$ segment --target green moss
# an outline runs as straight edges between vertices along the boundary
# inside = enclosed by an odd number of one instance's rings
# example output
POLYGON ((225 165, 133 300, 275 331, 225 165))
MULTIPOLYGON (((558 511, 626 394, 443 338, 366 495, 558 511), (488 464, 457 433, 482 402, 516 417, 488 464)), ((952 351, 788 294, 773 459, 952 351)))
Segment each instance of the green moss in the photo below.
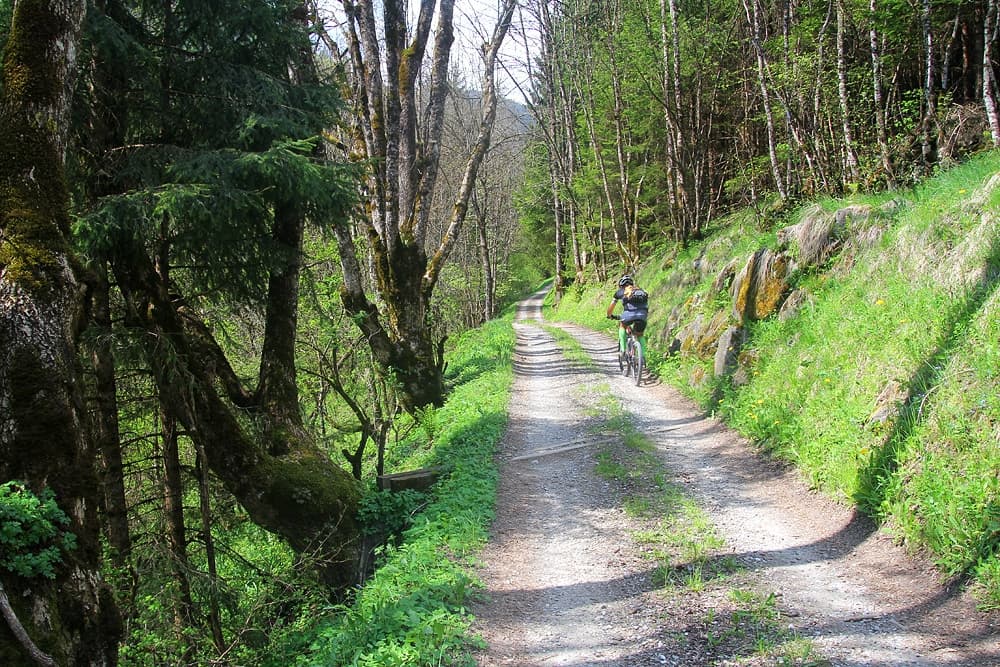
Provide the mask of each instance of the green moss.
POLYGON ((270 508, 294 548, 298 550, 308 549, 320 533, 328 532, 332 523, 336 523, 338 532, 348 535, 355 532, 355 520, 361 495, 360 486, 348 472, 335 467, 328 459, 322 458, 317 454, 301 457, 267 458, 261 465, 257 475, 256 487, 262 490, 261 501, 270 508), (298 537, 290 535, 289 526, 294 527, 298 537))
POLYGON ((785 278, 787 271, 787 258, 779 254, 770 265, 768 274, 758 281, 758 288, 755 298, 754 312, 756 319, 763 319, 775 312, 782 303, 788 287, 785 278))
POLYGON ((67 238, 69 233, 68 196, 60 157, 53 141, 53 128, 39 118, 37 110, 52 105, 63 92, 55 64, 49 63, 48 47, 65 30, 47 10, 46 3, 35 0, 26 0, 19 3, 5 54, 3 104, 0 113, 0 229, 3 233, 0 243, 0 264, 5 270, 5 278, 38 295, 45 293, 50 285, 57 283, 62 267, 61 260, 68 252, 67 238))
POLYGON ((25 124, 5 115, 0 120, 0 169, 0 227, 3 231, 3 239, 0 243, 0 266, 6 267, 6 278, 36 293, 48 284, 58 282, 62 266, 60 259, 68 254, 69 248, 66 239, 69 232, 68 197, 62 170, 51 144, 25 124))
POLYGON ((68 201, 65 181, 53 147, 39 131, 5 114, 0 119, 0 175, 0 227, 3 231, 3 239, 0 243, 0 265, 6 267, 6 279, 17 282, 30 291, 37 294, 49 285, 58 281, 62 266, 60 260, 70 252, 66 239, 69 232, 68 201))
POLYGON ((41 0, 19 0, 8 39, 4 62, 5 93, 8 99, 15 100, 21 105, 47 105, 53 103, 62 93, 62 80, 49 55, 51 46, 65 31, 65 23, 58 20, 48 7, 48 3, 41 0))

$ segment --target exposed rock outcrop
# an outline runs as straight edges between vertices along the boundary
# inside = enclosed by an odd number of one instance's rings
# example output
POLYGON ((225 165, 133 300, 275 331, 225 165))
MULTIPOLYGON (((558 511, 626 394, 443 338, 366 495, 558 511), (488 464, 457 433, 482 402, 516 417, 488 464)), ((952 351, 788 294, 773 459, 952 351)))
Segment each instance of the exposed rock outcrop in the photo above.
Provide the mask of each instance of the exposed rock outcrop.
POLYGON ((800 288, 792 291, 785 300, 779 309, 778 316, 779 320, 786 321, 795 317, 798 313, 809 301, 811 297, 809 292, 805 289, 800 288))
POLYGON ((714 360, 714 367, 713 369, 715 377, 723 377, 732 373, 736 366, 742 339, 743 332, 741 328, 733 326, 729 326, 719 337, 714 360))
POLYGON ((713 354, 720 336, 730 324, 728 313, 724 310, 720 310, 709 320, 702 314, 697 315, 693 321, 683 327, 678 333, 676 337, 679 342, 679 350, 684 353, 688 353, 704 358, 713 354))
POLYGON ((732 315, 738 322, 746 322, 763 319, 775 312, 790 288, 787 281, 789 265, 788 256, 783 253, 776 253, 770 249, 765 248, 757 251, 750 257, 744 267, 734 278, 730 292, 732 297, 732 315))

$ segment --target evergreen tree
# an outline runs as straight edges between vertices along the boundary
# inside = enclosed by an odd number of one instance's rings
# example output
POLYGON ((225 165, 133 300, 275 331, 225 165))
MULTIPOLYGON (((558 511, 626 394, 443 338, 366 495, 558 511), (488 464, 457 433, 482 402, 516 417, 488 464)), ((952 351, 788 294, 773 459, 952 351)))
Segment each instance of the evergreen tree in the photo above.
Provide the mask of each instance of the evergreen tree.
POLYGON ((91 21, 92 57, 86 98, 80 100, 79 171, 81 218, 76 234, 91 261, 107 264, 121 298, 126 332, 141 344, 166 414, 177 421, 216 475, 259 525, 283 536, 297 550, 315 555, 328 582, 340 588, 355 582, 356 541, 355 512, 359 489, 351 475, 330 460, 304 425, 298 402, 295 350, 303 234, 306 221, 327 227, 343 223, 355 186, 348 171, 326 160, 322 132, 334 122, 338 106, 335 83, 320 79, 306 34, 307 15, 300 3, 277 0, 247 3, 233 0, 168 0, 164 2, 107 1, 91 21), (227 312, 250 312, 259 325, 252 339, 221 344, 227 312))

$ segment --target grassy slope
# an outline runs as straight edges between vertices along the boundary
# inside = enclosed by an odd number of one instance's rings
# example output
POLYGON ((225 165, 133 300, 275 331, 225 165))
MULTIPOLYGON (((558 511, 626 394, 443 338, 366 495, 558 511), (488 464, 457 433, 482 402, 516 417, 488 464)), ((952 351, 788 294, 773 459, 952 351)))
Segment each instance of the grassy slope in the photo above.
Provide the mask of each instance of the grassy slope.
MULTIPOLYGON (((663 357, 674 332, 665 330, 669 311, 686 303, 687 319, 727 307, 729 292, 712 293, 711 282, 726 263, 735 258, 741 262, 757 248, 774 247, 776 228, 796 222, 795 215, 765 231, 758 229, 742 214, 722 221, 706 240, 685 250, 652 255, 637 275, 653 296, 651 360, 659 373, 775 456, 794 462, 821 489, 886 521, 914 548, 929 548, 945 576, 974 576, 985 607, 1000 607, 1000 340, 1000 191, 988 182, 1000 169, 1000 154, 992 153, 933 178, 915 190, 899 193, 879 222, 887 230, 874 245, 837 256, 824 267, 792 276, 793 286, 804 287, 813 295, 810 305, 786 323, 772 317, 750 326, 743 356, 755 358, 745 386, 712 378, 712 361, 688 356, 663 357), (894 382, 904 397, 897 417, 881 423, 868 423, 881 391, 894 382)), ((607 284, 573 288, 549 316, 612 331, 602 314, 613 288, 607 284)), ((877 200, 823 201, 819 205, 830 211, 855 203, 883 204, 889 197, 877 200)))

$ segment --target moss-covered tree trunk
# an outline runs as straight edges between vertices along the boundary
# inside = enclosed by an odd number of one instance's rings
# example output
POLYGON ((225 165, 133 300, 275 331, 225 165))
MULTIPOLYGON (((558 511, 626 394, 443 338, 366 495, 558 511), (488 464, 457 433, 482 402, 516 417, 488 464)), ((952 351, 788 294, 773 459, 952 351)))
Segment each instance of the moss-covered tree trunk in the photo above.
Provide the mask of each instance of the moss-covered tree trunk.
MULTIPOLYGON (((125 299, 127 325, 146 331, 147 357, 164 406, 184 427, 185 432, 204 453, 210 468, 247 511, 254 523, 285 538, 294 549, 315 559, 318 569, 330 587, 342 589, 356 582, 358 538, 356 512, 361 490, 350 473, 334 464, 302 425, 298 410, 294 355, 300 247, 287 247, 288 263, 277 268, 270 282, 260 382, 256 392, 246 391, 205 322, 161 281, 152 261, 140 247, 114 261, 115 277, 125 299)), ((293 244, 301 242, 301 228, 287 236, 276 232, 276 240, 283 238, 293 244)), ((296 224, 279 218, 274 224, 302 226, 301 216, 296 224)))
POLYGON ((35 493, 51 488, 60 507, 71 518, 68 528, 77 536, 77 548, 65 554, 50 580, 43 576, 22 577, 0 567, 0 578, 15 619, 0 624, 0 665, 37 665, 46 656, 60 665, 115 665, 120 627, 116 606, 101 578, 99 529, 96 511, 100 496, 93 445, 88 439, 75 340, 83 313, 82 292, 67 242, 69 234, 68 198, 63 169, 64 148, 77 41, 86 6, 82 0, 21 0, 16 4, 4 59, 4 90, 0 110, 0 481, 21 480, 35 493))

